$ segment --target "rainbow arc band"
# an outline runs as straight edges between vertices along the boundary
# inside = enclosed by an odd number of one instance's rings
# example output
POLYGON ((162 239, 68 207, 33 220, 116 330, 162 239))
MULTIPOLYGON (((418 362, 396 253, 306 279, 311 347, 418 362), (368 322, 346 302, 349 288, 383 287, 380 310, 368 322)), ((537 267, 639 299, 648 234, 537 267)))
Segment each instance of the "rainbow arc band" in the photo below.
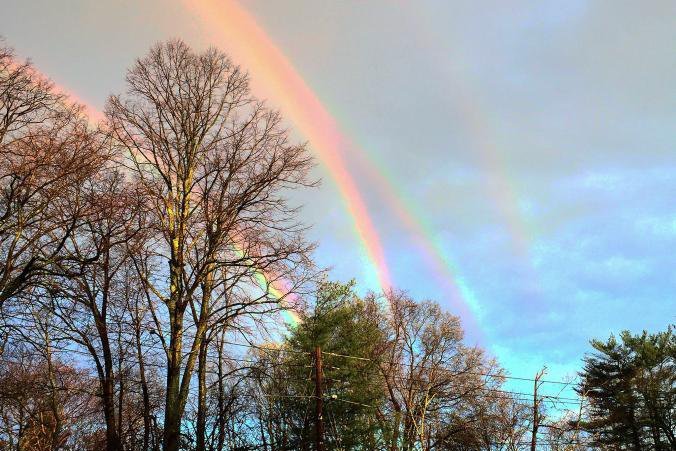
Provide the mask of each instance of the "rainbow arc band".
POLYGON ((184 5, 204 22, 202 30, 210 35, 212 41, 222 47, 238 62, 249 70, 255 90, 281 107, 285 118, 289 119, 310 143, 318 158, 327 169, 339 190, 345 206, 352 218, 356 233, 370 262, 375 271, 379 286, 384 291, 392 288, 391 279, 380 237, 373 224, 366 205, 356 183, 347 168, 342 152, 348 144, 335 122, 314 93, 297 73, 289 61, 274 45, 265 32, 245 10, 233 2, 208 0, 204 1, 186 0, 184 5))
POLYGON ((336 121, 312 90, 251 14, 233 0, 184 0, 187 9, 201 21, 202 30, 215 45, 222 47, 251 73, 254 88, 279 106, 285 115, 308 140, 321 163, 325 166, 340 192, 344 204, 352 219, 356 233, 369 260, 377 275, 380 287, 384 291, 390 290, 393 286, 380 237, 375 228, 357 184, 347 169, 343 153, 348 150, 359 160, 361 166, 378 186, 388 206, 411 232, 429 264, 437 273, 456 311, 464 320, 466 329, 478 339, 483 338, 478 322, 479 305, 464 280, 457 275, 457 271, 432 238, 432 231, 413 212, 402 199, 404 198, 378 166, 341 131, 336 121))

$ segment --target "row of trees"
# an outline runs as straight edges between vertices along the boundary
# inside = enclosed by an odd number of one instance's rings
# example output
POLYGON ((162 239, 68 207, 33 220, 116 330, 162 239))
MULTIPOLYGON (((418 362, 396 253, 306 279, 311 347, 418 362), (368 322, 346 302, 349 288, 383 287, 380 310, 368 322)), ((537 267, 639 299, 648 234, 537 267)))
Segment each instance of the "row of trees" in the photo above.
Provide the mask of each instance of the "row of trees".
POLYGON ((279 349, 259 347, 244 384, 252 404, 238 413, 242 427, 238 434, 243 448, 253 448, 260 443, 268 443, 271 449, 370 449, 397 450, 432 449, 507 449, 518 444, 527 426, 528 411, 512 397, 499 395, 504 375, 501 369, 479 349, 464 346, 458 318, 442 311, 436 303, 414 301, 402 294, 389 294, 384 300, 371 296, 360 300, 344 285, 328 284, 324 285, 312 309, 279 349), (322 389, 317 387, 319 377, 322 389))
MULTIPOLYGON (((280 306, 266 285, 261 292, 259 271, 264 271, 269 285, 283 278, 289 292, 302 285, 313 271, 308 256, 313 246, 305 242, 293 208, 284 196, 288 190, 314 184, 308 177, 312 161, 305 146, 290 143, 279 115, 251 96, 247 76, 223 54, 213 49, 197 54, 179 41, 156 46, 127 73, 127 93, 109 98, 105 123, 93 128, 84 113, 26 63, 18 62, 6 47, 0 55, 0 178, 2 185, 0 204, 0 303, 3 358, 23 358, 24 352, 43 351, 53 398, 59 397, 57 349, 81 353, 74 363, 94 368, 105 427, 105 443, 109 449, 122 449, 129 425, 126 410, 142 416, 144 449, 153 438, 168 450, 180 448, 181 427, 195 375, 204 380, 206 350, 218 331, 250 327, 280 306), (160 394, 148 381, 153 376, 166 378, 160 394), (161 421, 162 437, 152 437, 153 422, 161 421), (149 345, 161 351, 148 356, 149 345)), ((51 444, 57 448, 64 441, 65 421, 54 398, 51 412, 51 444)), ((20 445, 23 438, 10 435, 20 445)))
POLYGON ((312 163, 306 146, 291 142, 280 115, 252 96, 246 75, 223 54, 213 49, 197 53, 178 40, 155 46, 128 71, 126 93, 108 98, 104 123, 92 125, 83 110, 4 46, 0 53, 0 449, 217 450, 366 449, 407 450, 582 449, 625 437, 619 424, 630 417, 637 437, 627 449, 646 449, 650 446, 673 447, 674 346, 671 331, 658 340, 666 351, 638 350, 621 386, 639 389, 618 420, 612 398, 626 392, 602 379, 618 374, 591 371, 604 359, 590 356, 580 390, 593 404, 568 416, 557 415, 555 400, 537 393, 544 381, 536 377, 532 398, 504 389, 505 373, 480 349, 463 345, 460 321, 433 302, 417 302, 398 292, 357 297, 352 286, 326 282, 310 261, 313 244, 307 242, 288 192, 316 184, 309 175, 312 163), (278 314, 292 304, 301 322, 280 335, 278 314), (612 415, 614 424, 598 420, 612 415))

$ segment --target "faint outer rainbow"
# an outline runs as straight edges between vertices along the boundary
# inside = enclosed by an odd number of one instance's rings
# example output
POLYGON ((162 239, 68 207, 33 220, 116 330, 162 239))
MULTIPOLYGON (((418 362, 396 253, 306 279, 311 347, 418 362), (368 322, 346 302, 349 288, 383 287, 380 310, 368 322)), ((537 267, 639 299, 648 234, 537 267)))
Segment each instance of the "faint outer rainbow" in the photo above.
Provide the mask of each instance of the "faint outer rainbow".
POLYGON ((390 276, 381 242, 370 217, 368 210, 355 182, 347 169, 342 153, 349 144, 330 115, 283 54, 278 50, 252 17, 235 3, 209 0, 183 0, 189 9, 197 15, 207 27, 205 29, 217 44, 224 47, 237 63, 242 63, 250 72, 256 89, 282 107, 284 114, 311 143, 315 153, 328 170, 339 190, 367 256, 374 267, 381 289, 387 290, 392 287, 390 276))
MULTIPOLYGON (((457 49, 443 47, 448 55, 456 54, 455 58, 442 59, 435 55, 435 61, 450 85, 445 93, 452 93, 453 104, 458 108, 460 125, 472 149, 476 151, 477 162, 487 175, 484 184, 493 200, 498 213, 506 225, 513 249, 523 262, 522 270, 527 274, 524 280, 530 281, 531 293, 540 294, 539 280, 533 265, 531 253, 531 238, 537 234, 530 226, 521 209, 516 179, 510 175, 505 143, 500 140, 497 133, 498 123, 489 106, 485 104, 481 91, 462 63, 471 59, 457 55, 457 49)), ((448 42, 461 42, 460 37, 442 39, 434 34, 441 24, 435 24, 435 17, 425 12, 424 8, 418 8, 415 2, 405 1, 400 5, 407 8, 407 17, 418 22, 414 29, 418 31, 418 38, 422 39, 420 48, 438 48, 448 42)), ((445 31, 453 33, 454 29, 450 27, 445 31)))
MULTIPOLYGON (((453 105, 462 113, 458 115, 460 128, 468 139, 471 149, 476 151, 477 164, 486 174, 483 184, 494 202, 497 212, 506 225, 511 246, 523 262, 524 279, 530 282, 531 293, 539 293, 538 278, 531 261, 529 237, 536 234, 530 229, 520 210, 518 192, 515 181, 507 172, 508 165, 504 157, 504 148, 495 136, 496 125, 473 82, 457 61, 465 58, 456 58, 439 65, 450 85, 444 94, 452 93, 453 105)), ((359 159, 360 167, 367 171, 370 178, 379 189, 387 204, 410 230, 419 245, 425 250, 427 261, 442 275, 453 277, 462 297, 477 316, 481 314, 479 305, 440 242, 432 228, 424 219, 425 215, 419 212, 418 208, 399 187, 387 170, 387 164, 374 159, 375 155, 358 152, 353 155, 359 159)), ((420 48, 429 48, 445 41, 433 35, 432 17, 423 16, 423 9, 417 7, 414 2, 401 2, 400 6, 408 7, 407 18, 422 21, 415 27, 421 40, 420 48)))
MULTIPOLYGON (((203 0, 183 0, 189 9, 202 21, 203 28, 217 45, 221 46, 239 62, 249 69, 256 87, 281 106, 284 113, 310 142, 338 185, 353 218, 361 239, 378 271, 387 274, 382 249, 363 202, 354 182, 347 172, 340 154, 349 149, 359 150, 341 132, 336 122, 286 58, 249 13, 233 1, 203 0)), ((438 246, 429 238, 433 234, 411 212, 401 200, 400 194, 364 152, 353 152, 359 158, 362 166, 379 186, 381 191, 390 207, 411 231, 424 251, 427 260, 437 271, 448 290, 454 306, 476 336, 480 334, 476 318, 478 306, 467 286, 457 275, 455 269, 438 246)), ((381 283, 385 288, 390 286, 388 276, 385 283, 381 283)))
MULTIPOLYGON (((289 290, 281 289, 279 279, 270 277, 264 272, 254 267, 254 277, 258 285, 287 308, 281 311, 287 323, 293 326, 300 324, 301 320, 298 314, 293 310, 292 301, 289 300, 289 290)), ((90 126, 97 126, 105 117, 104 113, 85 101, 79 96, 71 90, 55 82, 50 78, 41 73, 33 66, 33 71, 35 75, 49 81, 53 90, 61 95, 65 96, 68 104, 72 103, 81 106, 86 114, 90 126)), ((241 258, 245 257, 245 253, 240 245, 235 243, 234 248, 235 254, 241 258)))

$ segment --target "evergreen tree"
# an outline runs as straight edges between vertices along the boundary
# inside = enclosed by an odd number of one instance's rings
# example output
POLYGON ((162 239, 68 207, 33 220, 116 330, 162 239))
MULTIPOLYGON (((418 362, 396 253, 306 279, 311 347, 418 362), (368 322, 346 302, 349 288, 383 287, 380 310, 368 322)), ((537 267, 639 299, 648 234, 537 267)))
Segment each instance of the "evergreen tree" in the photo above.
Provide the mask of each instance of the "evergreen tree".
POLYGON ((379 450, 376 417, 376 411, 384 399, 384 385, 377 365, 376 348, 382 341, 378 325, 367 311, 367 304, 352 292, 353 284, 323 283, 318 289, 313 308, 291 332, 284 344, 278 350, 267 347, 257 355, 258 366, 251 372, 255 379, 252 398, 257 401, 254 409, 257 423, 262 425, 254 442, 266 443, 273 449, 314 450, 317 436, 317 401, 316 380, 317 376, 316 353, 320 349, 322 388, 321 392, 324 447, 328 450, 379 450))
POLYGON ((581 424, 592 436, 597 445, 619 449, 642 450, 659 450, 676 449, 675 431, 676 423, 676 336, 670 326, 667 331, 654 334, 631 335, 628 331, 621 332, 619 341, 613 335, 605 342, 593 339, 592 345, 596 352, 585 357, 585 366, 581 374, 583 381, 577 390, 590 401, 589 418, 581 424))
MULTIPOLYGON (((288 347, 296 352, 290 353, 288 373, 300 378, 304 375, 307 393, 313 393, 315 370, 308 379, 309 370, 301 365, 311 363, 309 357, 318 346, 322 354, 324 415, 327 449, 376 449, 378 440, 376 430, 375 411, 384 398, 383 386, 376 360, 377 346, 381 341, 379 326, 366 311, 366 304, 352 292, 353 284, 325 283, 320 288, 314 309, 288 339, 288 347)), ((309 424, 313 425, 314 403, 309 408, 302 406, 302 413, 309 412, 309 424)), ((313 441, 315 432, 311 426, 304 436, 313 441)))

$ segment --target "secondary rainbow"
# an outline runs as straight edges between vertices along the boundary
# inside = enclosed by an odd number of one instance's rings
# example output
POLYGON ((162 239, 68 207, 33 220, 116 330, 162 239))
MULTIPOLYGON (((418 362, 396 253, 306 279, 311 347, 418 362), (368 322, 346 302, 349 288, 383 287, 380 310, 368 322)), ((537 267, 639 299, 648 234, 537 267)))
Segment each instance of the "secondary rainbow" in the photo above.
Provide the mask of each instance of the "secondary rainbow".
MULTIPOLYGON (((527 274, 526 280, 531 281, 533 291, 539 292, 538 278, 532 261, 531 248, 531 240, 538 232, 529 223, 521 207, 518 187, 515 179, 509 172, 509 165, 506 159, 507 143, 500 139, 498 121, 491 109, 485 102, 481 91, 467 69, 461 62, 471 58, 457 57, 453 59, 441 60, 438 65, 449 85, 448 93, 452 93, 453 104, 458 108, 458 118, 471 147, 478 159, 477 163, 482 167, 486 175, 486 179, 483 184, 492 198, 498 213, 502 218, 507 228, 515 254, 523 260, 523 269, 527 274)), ((400 4, 406 8, 407 17, 418 22, 414 28, 418 33, 418 38, 422 39, 421 48, 430 48, 441 45, 449 40, 439 38, 434 32, 441 24, 435 24, 435 18, 422 8, 418 8, 415 2, 406 1, 400 4)), ((457 54, 457 49, 444 48, 446 54, 457 54)), ((461 42, 461 36, 456 36, 450 42, 461 42)), ((453 33, 453 27, 444 30, 453 33)))

